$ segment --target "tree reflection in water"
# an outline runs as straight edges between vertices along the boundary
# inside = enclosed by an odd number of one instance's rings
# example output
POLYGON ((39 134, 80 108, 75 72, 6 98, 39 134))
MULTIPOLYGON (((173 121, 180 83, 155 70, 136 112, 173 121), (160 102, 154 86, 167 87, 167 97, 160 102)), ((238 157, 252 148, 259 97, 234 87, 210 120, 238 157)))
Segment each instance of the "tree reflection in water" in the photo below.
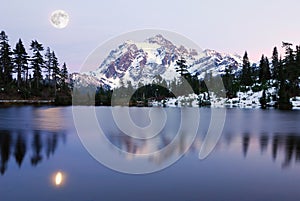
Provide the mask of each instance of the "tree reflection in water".
POLYGON ((26 140, 23 135, 22 135, 20 131, 18 133, 17 139, 15 145, 15 150, 14 148, 15 152, 14 153, 15 159, 19 167, 21 167, 23 160, 26 154, 26 150, 27 148, 26 144, 26 140))
MULTIPOLYGON (((274 162, 279 156, 280 153, 283 158, 282 164, 282 168, 286 168, 290 166, 295 162, 300 162, 300 134, 294 133, 277 133, 270 137, 265 133, 263 133, 258 140, 260 146, 261 154, 263 154, 267 152, 268 146, 270 143, 271 145, 271 149, 269 153, 267 153, 267 154, 271 156, 274 162)), ((249 135, 243 137, 243 152, 245 157, 247 156, 247 152, 249 148, 249 144, 251 144, 250 140, 249 135)))
POLYGON ((0 135, 0 144, 1 158, 0 173, 3 175, 5 172, 7 168, 7 162, 9 161, 10 155, 12 153, 10 153, 12 142, 12 137, 9 131, 2 131, 0 135))
POLYGON ((31 148, 32 156, 31 154, 30 161, 32 166, 37 166, 45 158, 49 159, 50 156, 54 154, 57 148, 59 140, 65 141, 65 132, 63 131, 52 132, 46 131, 35 130, 30 133, 20 130, 16 131, 4 130, 0 130, 0 171, 1 175, 4 175, 8 167, 7 166, 9 160, 13 157, 20 168, 22 166, 25 157, 28 152, 27 148, 31 148), (30 146, 27 144, 30 143, 30 146))
MULTIPOLYGON (((274 162, 280 155, 281 168, 286 168, 293 165, 293 162, 300 162, 300 134, 294 133, 278 133, 272 134, 264 133, 257 135, 250 133, 245 133, 242 135, 225 135, 221 138, 216 147, 216 152, 223 147, 228 147, 224 149, 228 149, 231 145, 235 144, 236 140, 240 142, 240 148, 245 159, 250 152, 259 151, 261 155, 265 154, 270 156, 274 162), (241 138, 241 142, 237 139, 241 138)), ((162 133, 149 141, 136 139, 126 136, 120 132, 108 135, 107 136, 112 144, 120 149, 120 153, 126 155, 123 157, 133 157, 132 153, 141 158, 140 154, 154 153, 154 151, 158 151, 155 155, 148 159, 151 161, 158 164, 159 164, 176 155, 182 154, 187 148, 185 143, 186 139, 189 135, 187 134, 181 135, 184 136, 166 150, 159 152, 160 150, 169 145, 172 140, 172 136, 165 133, 162 133)), ((199 136, 198 136, 193 144, 189 149, 190 152, 199 152, 200 149, 203 142, 199 136)), ((257 156, 259 156, 258 152, 257 156)))
MULTIPOLYGON (((7 170, 9 161, 14 159, 20 168, 26 159, 27 154, 31 165, 35 166, 54 155, 59 143, 64 143, 66 139, 65 131, 51 131, 35 130, 30 132, 21 130, 0 130, 0 172, 3 176, 7 170)), ((264 133, 257 135, 250 133, 246 133, 242 135, 225 135, 221 138, 216 147, 216 152, 221 151, 222 148, 229 149, 230 146, 236 144, 236 140, 240 141, 240 146, 234 148, 240 150, 245 159, 251 153, 258 152, 256 156, 263 155, 268 155, 275 162, 280 162, 283 169, 291 166, 300 161, 300 134, 294 133, 278 133, 272 134, 264 133)), ((156 164, 160 164, 169 159, 177 155, 184 153, 187 148, 186 142, 189 135, 185 134, 173 144, 171 146, 172 136, 170 133, 163 133, 157 136, 150 141, 140 140, 118 133, 111 133, 107 135, 113 146, 116 146, 120 149, 120 153, 125 154, 125 157, 129 159, 134 156, 133 154, 141 155, 160 150, 169 145, 169 148, 161 152, 158 152, 147 159, 156 164)), ((203 143, 199 135, 193 144, 188 151, 198 153, 203 143)))

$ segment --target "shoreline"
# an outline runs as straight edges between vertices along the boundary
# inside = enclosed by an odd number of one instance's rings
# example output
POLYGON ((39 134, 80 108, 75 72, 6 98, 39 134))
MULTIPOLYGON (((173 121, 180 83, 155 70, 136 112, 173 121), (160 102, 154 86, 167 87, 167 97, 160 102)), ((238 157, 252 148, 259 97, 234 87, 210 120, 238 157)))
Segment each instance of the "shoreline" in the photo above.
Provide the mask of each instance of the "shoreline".
POLYGON ((55 100, 54 99, 48 100, 32 100, 20 99, 17 99, 13 100, 0 100, 0 105, 23 105, 21 104, 28 105, 26 104, 37 105, 46 104, 53 105, 55 104, 55 100))
MULTIPOLYGON (((167 104, 166 106, 160 105, 147 105, 149 106, 143 105, 119 105, 117 106, 124 107, 139 107, 143 108, 152 107, 163 107, 172 108, 191 107, 195 107, 202 108, 200 107, 207 108, 220 108, 224 109, 224 108, 228 109, 232 108, 251 109, 262 109, 261 106, 255 105, 232 104, 214 104, 202 106, 188 105, 177 106, 173 105, 169 105, 167 104)), ((4 106, 25 105, 43 105, 64 106, 91 106, 93 105, 85 104, 78 104, 72 105, 74 104, 61 105, 56 103, 54 99, 48 100, 32 100, 20 99, 16 99, 14 100, 0 100, 0 106, 4 106)), ((114 106, 108 105, 94 105, 92 106, 99 107, 112 107, 114 106)), ((300 110, 300 106, 295 106, 288 110, 300 110)), ((268 108, 262 110, 274 109, 278 109, 279 108, 270 107, 266 107, 268 108)))

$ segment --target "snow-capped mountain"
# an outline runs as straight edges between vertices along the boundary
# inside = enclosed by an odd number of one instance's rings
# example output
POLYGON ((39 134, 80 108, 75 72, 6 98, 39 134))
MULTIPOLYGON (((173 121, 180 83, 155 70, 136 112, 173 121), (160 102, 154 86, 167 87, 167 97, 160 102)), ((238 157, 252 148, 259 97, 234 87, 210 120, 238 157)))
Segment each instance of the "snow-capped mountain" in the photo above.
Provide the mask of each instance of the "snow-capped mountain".
POLYGON ((127 41, 120 45, 115 49, 111 51, 101 64, 95 71, 87 72, 80 74, 74 74, 73 77, 74 83, 85 86, 91 85, 94 86, 106 85, 114 88, 129 82, 134 86, 138 86, 138 83, 148 84, 161 78, 169 82, 176 80, 181 76, 176 71, 176 61, 181 58, 185 59, 188 66, 188 70, 191 74, 198 75, 199 79, 204 78, 206 72, 210 72, 214 75, 225 73, 225 68, 231 66, 233 71, 239 71, 242 62, 240 56, 236 55, 222 54, 212 50, 206 50, 199 52, 194 49, 190 49, 181 45, 182 46, 177 46, 165 38, 161 35, 156 35, 156 36, 149 38, 143 42, 127 41))

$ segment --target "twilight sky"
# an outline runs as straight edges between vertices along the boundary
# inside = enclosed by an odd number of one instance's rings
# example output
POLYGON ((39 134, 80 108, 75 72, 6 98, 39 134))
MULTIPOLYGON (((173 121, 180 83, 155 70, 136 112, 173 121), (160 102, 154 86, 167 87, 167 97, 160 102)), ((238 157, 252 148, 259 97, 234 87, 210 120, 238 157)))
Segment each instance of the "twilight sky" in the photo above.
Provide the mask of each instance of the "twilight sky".
POLYGON ((96 0, 77 1, 55 0, 47 1, 37 0, 21 1, 17 0, 1 1, 0 12, 0 28, 8 34, 12 48, 18 39, 22 38, 29 52, 29 44, 32 39, 36 39, 46 47, 51 47, 56 53, 61 63, 65 61, 71 71, 78 71, 86 58, 97 46, 114 37, 127 32, 140 29, 162 29, 176 32, 188 38, 204 49, 213 49, 220 52, 243 54, 246 49, 251 60, 259 60, 262 53, 270 56, 274 46, 281 48, 281 41, 285 41, 300 45, 300 23, 299 19, 300 0, 251 0, 246 1, 238 0, 187 0, 183 1, 171 0, 153 0, 149 1, 135 0, 96 0), (49 19, 51 12, 57 9, 62 9, 68 12, 71 19, 68 27, 60 30, 51 26, 49 19))

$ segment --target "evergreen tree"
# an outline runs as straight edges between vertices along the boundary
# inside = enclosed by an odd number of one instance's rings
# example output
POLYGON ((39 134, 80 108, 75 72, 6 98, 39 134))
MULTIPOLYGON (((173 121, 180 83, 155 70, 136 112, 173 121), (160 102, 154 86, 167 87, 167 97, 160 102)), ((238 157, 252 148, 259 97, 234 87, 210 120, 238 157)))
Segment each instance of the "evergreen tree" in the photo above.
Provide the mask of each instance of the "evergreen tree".
POLYGON ((252 75, 252 70, 250 66, 250 63, 248 57, 247 51, 246 51, 243 57, 243 62, 242 71, 240 77, 240 84, 243 86, 251 86, 253 84, 252 75))
POLYGON ((52 76, 54 83, 55 97, 56 95, 57 89, 57 85, 59 81, 59 78, 60 72, 58 60, 54 52, 52 51, 51 55, 52 54, 51 58, 52 56, 52 76))
POLYGON ((186 60, 183 58, 180 59, 176 61, 176 65, 177 65, 175 69, 176 69, 176 72, 179 72, 182 77, 186 77, 187 73, 188 75, 189 73, 187 69, 188 65, 187 67, 186 60))
POLYGON ((200 91, 200 83, 198 78, 198 74, 196 74, 190 77, 190 84, 195 94, 199 95, 200 91))
MULTIPOLYGON (((185 78, 185 80, 183 79, 180 81, 185 82, 187 81, 189 85, 190 85, 192 89, 195 94, 199 94, 200 92, 200 83, 198 78, 198 74, 192 75, 191 75, 187 69, 188 67, 184 58, 182 58, 178 60, 177 59, 176 64, 177 66, 175 68, 176 72, 179 72, 182 78, 185 78)), ((165 93, 169 93, 169 90, 168 92, 165 93)))
POLYGON ((271 74, 270 63, 267 57, 265 57, 265 73, 264 71, 266 79, 266 80, 270 80, 272 78, 271 74))
POLYGON ((23 73, 23 78, 27 84, 28 72, 28 55, 24 46, 21 39, 20 38, 18 42, 16 45, 15 49, 13 50, 14 58, 13 60, 15 65, 15 71, 17 74, 17 84, 18 88, 20 87, 22 80, 22 75, 23 73))
POLYGON ((3 49, 4 51, 3 47, 7 41, 8 40, 6 35, 4 31, 3 30, 0 34, 0 40, 1 38, 0 45, 0 81, 1 85, 3 83, 4 75, 4 70, 5 66, 4 68, 3 49))
POLYGON ((296 59, 295 60, 298 72, 297 72, 299 75, 300 71, 299 73, 300 69, 300 46, 296 46, 296 59))
POLYGON ((3 84, 8 85, 9 85, 12 80, 13 67, 12 58, 12 54, 10 46, 8 42, 8 38, 4 31, 3 30, 0 34, 0 82, 2 81, 3 84))
POLYGON ((37 91, 39 89, 40 85, 40 83, 43 77, 42 76, 42 69, 44 66, 44 60, 42 54, 41 56, 41 51, 45 50, 44 49, 42 45, 35 40, 34 39, 31 43, 30 48, 33 52, 33 55, 31 59, 31 64, 33 71, 33 75, 34 87, 37 91))
POLYGON ((231 98, 235 96, 234 88, 233 83, 234 85, 234 75, 232 75, 232 66, 230 66, 225 69, 225 75, 222 76, 222 78, 225 90, 226 90, 226 97, 231 98))
POLYGON ((300 94, 299 86, 300 70, 300 46, 296 46, 295 64, 296 71, 294 72, 296 73, 295 78, 296 76, 295 82, 296 90, 297 90, 295 95, 299 96, 300 94))
POLYGON ((279 85, 278 94, 278 108, 281 109, 291 109, 292 107, 292 105, 290 101, 289 89, 286 78, 286 71, 285 66, 283 63, 282 59, 280 57, 278 68, 279 85))
POLYGON ((296 46, 296 64, 299 65, 300 65, 300 46, 296 46))
POLYGON ((263 54, 262 57, 260 61, 259 70, 259 82, 263 85, 265 85, 270 78, 271 80, 271 74, 270 70, 269 63, 268 59, 263 54))
POLYGON ((62 88, 65 90, 67 89, 67 83, 69 75, 68 74, 68 70, 66 66, 66 62, 65 64, 64 62, 60 73, 61 77, 62 88))
POLYGON ((284 60, 285 77, 288 82, 286 83, 289 90, 291 96, 295 96, 299 88, 299 83, 298 79, 299 75, 299 71, 297 68, 296 60, 296 56, 293 49, 291 48, 292 44, 290 43, 284 43, 283 41, 283 46, 286 50, 286 54, 284 60))
POLYGON ((45 55, 45 68, 47 75, 47 79, 49 85, 50 83, 52 68, 52 55, 51 51, 49 47, 47 47, 45 55))
POLYGON ((280 83, 278 94, 279 97, 278 102, 278 108, 281 109, 291 109, 292 107, 292 105, 290 101, 289 89, 287 84, 285 80, 281 82, 280 83))
POLYGON ((284 81, 285 81, 286 78, 285 71, 282 58, 280 56, 278 67, 278 82, 280 83, 284 81))
POLYGON ((279 57, 277 47, 274 47, 272 57, 272 64, 273 68, 272 69, 272 78, 275 80, 279 80, 279 57))
MULTIPOLYGON (((68 105, 72 103, 72 98, 70 89, 70 85, 67 84, 69 83, 68 80, 69 76, 68 71, 66 64, 67 63, 63 63, 62 67, 58 74, 55 76, 59 79, 57 79, 57 83, 55 86, 55 103, 59 105, 68 105)), ((103 99, 102 96, 101 91, 97 91, 95 95, 95 100, 96 105, 100 105, 105 99, 105 103, 107 106, 107 101, 104 97, 103 99)), ((109 96, 107 92, 106 94, 108 96, 109 96)), ((92 87, 91 90, 93 91, 92 87)))

